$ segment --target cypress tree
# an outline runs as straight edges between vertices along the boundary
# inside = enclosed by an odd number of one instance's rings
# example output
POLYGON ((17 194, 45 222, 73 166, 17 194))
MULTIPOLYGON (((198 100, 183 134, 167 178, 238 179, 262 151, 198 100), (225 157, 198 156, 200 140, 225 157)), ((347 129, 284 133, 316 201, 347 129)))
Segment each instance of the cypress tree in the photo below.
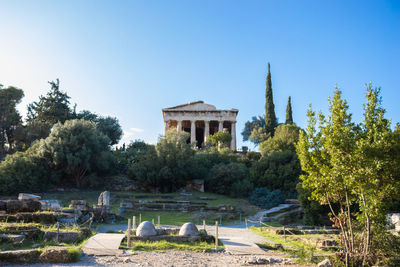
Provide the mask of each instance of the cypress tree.
POLYGON ((289 96, 287 105, 286 110, 286 124, 293 124, 292 110, 291 103, 291 97, 289 96))
POLYGON ((270 63, 268 63, 268 71, 266 83, 266 91, 265 96, 266 94, 265 111, 265 120, 266 126, 265 124, 267 134, 269 134, 273 137, 275 126, 276 128, 277 122, 274 106, 273 99, 272 87, 271 76, 270 67, 270 63))

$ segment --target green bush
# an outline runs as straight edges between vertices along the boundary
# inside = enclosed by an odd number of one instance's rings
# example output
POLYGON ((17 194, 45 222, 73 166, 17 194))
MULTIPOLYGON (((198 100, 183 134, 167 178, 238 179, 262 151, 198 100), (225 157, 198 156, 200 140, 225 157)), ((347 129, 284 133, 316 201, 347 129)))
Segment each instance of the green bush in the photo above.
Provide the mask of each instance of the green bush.
MULTIPOLYGON (((232 195, 232 196, 237 194, 238 183, 242 183, 247 179, 248 175, 248 170, 246 166, 242 163, 236 163, 232 162, 227 164, 223 163, 218 164, 213 167, 210 172, 210 177, 206 181, 206 190, 209 191, 220 194, 232 195), (236 183, 235 187, 232 186, 236 183)), ((245 186, 249 186, 248 184, 245 186)))
POLYGON ((39 143, 36 143, 24 152, 17 152, 11 155, 8 155, 4 161, 0 163, 0 195, 9 195, 27 191, 36 192, 44 191, 53 186, 59 184, 59 177, 57 172, 52 171, 48 163, 37 155, 37 151, 39 147, 39 143))
POLYGON ((250 170, 250 179, 255 187, 265 187, 271 190, 280 190, 290 197, 297 197, 296 185, 299 181, 299 177, 301 173, 301 167, 296 153, 291 151, 285 151, 283 152, 274 152, 269 156, 261 158, 258 162, 254 163, 250 170))
POLYGON ((237 181, 232 184, 230 191, 230 196, 233 197, 238 197, 242 198, 244 197, 248 197, 251 192, 253 189, 253 185, 248 179, 244 179, 244 180, 237 181))
POLYGON ((265 209, 268 209, 278 205, 282 203, 285 199, 285 197, 283 193, 279 190, 270 191, 270 190, 264 187, 265 188, 256 188, 252 193, 249 198, 250 203, 251 203, 265 209))

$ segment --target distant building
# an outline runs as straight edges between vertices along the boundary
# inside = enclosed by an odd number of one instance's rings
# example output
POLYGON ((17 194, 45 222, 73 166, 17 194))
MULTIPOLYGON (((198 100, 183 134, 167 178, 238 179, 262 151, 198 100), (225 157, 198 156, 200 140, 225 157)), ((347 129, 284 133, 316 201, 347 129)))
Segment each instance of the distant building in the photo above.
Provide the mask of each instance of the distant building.
POLYGON ((215 106, 208 104, 206 104, 202 101, 199 101, 168 108, 162 109, 165 126, 165 132, 171 129, 176 129, 179 131, 184 131, 190 133, 190 142, 197 145, 200 149, 209 135, 225 129, 231 134, 232 138, 230 146, 232 150, 236 150, 236 118, 239 111, 237 109, 223 110, 217 110, 215 106))

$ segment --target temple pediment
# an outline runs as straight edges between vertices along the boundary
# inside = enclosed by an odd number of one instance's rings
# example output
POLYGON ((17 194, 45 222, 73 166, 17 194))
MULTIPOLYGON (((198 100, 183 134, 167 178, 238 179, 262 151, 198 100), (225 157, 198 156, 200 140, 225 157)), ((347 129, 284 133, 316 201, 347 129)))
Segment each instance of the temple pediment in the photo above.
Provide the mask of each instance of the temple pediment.
POLYGON ((195 101, 197 102, 186 103, 188 104, 179 105, 174 107, 166 108, 163 110, 174 111, 207 111, 216 110, 216 107, 213 105, 207 104, 203 102, 205 101, 195 101))

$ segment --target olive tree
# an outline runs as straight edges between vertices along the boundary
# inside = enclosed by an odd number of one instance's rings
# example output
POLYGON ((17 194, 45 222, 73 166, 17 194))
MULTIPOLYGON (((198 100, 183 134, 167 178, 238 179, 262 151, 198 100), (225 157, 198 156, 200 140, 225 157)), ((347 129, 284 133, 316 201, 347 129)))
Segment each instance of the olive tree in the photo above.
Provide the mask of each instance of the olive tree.
POLYGON ((71 177, 78 188, 81 187, 85 175, 94 170, 97 164, 102 158, 110 150, 109 145, 110 141, 108 137, 101 133, 97 128, 95 123, 89 121, 76 119, 74 120, 69 120, 64 123, 57 123, 48 137, 40 141, 40 147, 39 151, 40 155, 49 161, 59 171, 63 174, 64 178, 71 177))

